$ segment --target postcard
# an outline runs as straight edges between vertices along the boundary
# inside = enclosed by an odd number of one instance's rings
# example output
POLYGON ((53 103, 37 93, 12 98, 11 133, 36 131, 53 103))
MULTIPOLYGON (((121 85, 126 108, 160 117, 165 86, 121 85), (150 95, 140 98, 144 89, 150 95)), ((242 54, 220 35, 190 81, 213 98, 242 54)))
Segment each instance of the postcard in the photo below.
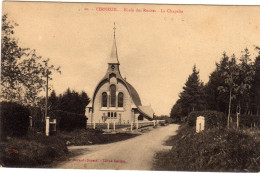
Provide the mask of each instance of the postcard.
POLYGON ((260 53, 260 6, 254 6, 143 4, 45 2, 21 2, 7 1, 2 3, 1 56, 1 116, 0 165, 5 168, 47 168, 60 169, 178 171, 210 171, 255 172, 260 170, 260 53))

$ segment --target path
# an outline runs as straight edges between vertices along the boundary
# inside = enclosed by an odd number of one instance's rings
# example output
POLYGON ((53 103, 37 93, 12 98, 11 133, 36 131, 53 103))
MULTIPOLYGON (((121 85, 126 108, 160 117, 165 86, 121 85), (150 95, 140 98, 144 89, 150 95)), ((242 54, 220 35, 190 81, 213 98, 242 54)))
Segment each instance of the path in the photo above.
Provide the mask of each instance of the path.
POLYGON ((86 146, 79 146, 71 147, 70 150, 74 151, 82 149, 82 153, 76 157, 71 158, 67 161, 60 161, 55 168, 83 169, 101 169, 140 170, 151 170, 154 154, 159 151, 165 149, 169 149, 172 147, 163 145, 164 141, 168 139, 171 136, 175 135, 177 130, 179 126, 172 123, 171 125, 160 127, 144 134, 127 140, 109 144, 98 145, 86 146))

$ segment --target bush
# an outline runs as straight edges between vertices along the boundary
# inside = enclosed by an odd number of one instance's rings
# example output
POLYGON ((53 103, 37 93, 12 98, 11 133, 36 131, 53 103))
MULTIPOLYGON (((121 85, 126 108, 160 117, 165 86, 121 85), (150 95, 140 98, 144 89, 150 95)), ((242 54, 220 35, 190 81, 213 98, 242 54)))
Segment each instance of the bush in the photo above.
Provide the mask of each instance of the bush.
POLYGON ((221 112, 207 110, 205 111, 194 111, 189 114, 186 121, 187 121, 189 125, 193 127, 196 126, 196 120, 198 116, 202 116, 205 117, 205 128, 220 127, 224 127, 226 124, 226 116, 221 112))
POLYGON ((245 127, 260 127, 260 117, 255 115, 241 115, 239 116, 240 120, 240 126, 245 127))
POLYGON ((254 133, 247 131, 243 131, 231 129, 217 128, 213 128, 200 133, 195 133, 195 128, 187 125, 182 127, 177 135, 173 137, 168 142, 173 146, 171 150, 167 152, 158 153, 156 156, 154 169, 159 170, 191 171, 213 171, 217 172, 228 171, 259 171, 260 159, 259 155, 260 153, 259 149, 260 147, 259 133, 254 133))
POLYGON ((1 139, 5 139, 7 135, 8 136, 23 136, 27 133, 29 125, 29 118, 30 114, 29 109, 19 104, 11 102, 1 102, 0 107, 1 112, 0 115, 0 121, 1 135, 1 139))
POLYGON ((0 143, 0 164, 6 167, 36 167, 43 164, 48 164, 52 162, 56 158, 65 156, 69 152, 66 146, 64 140, 56 136, 52 136, 48 137, 42 134, 30 134, 26 137, 22 138, 11 138, 9 141, 0 143))
POLYGON ((58 120, 58 127, 60 130, 71 131, 72 131, 79 128, 86 128, 86 123, 87 119, 85 115, 81 114, 70 113, 62 111, 55 111, 55 116, 58 120))

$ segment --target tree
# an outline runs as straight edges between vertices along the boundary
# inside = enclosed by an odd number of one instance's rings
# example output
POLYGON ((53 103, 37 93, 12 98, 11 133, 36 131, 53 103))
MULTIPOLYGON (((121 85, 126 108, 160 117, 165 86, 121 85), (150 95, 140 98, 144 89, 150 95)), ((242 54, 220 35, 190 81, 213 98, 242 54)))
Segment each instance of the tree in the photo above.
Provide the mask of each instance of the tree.
POLYGON ((199 78, 199 73, 196 68, 196 65, 194 65, 192 74, 189 76, 187 81, 186 82, 184 87, 183 88, 183 92, 180 93, 180 103, 184 106, 185 106, 187 111, 186 115, 187 114, 192 111, 201 109, 200 100, 202 97, 201 89, 203 86, 200 81, 199 78))
POLYGON ((231 109, 232 101, 235 97, 234 90, 236 90, 237 85, 235 81, 236 81, 239 75, 238 67, 236 61, 235 55, 234 54, 230 60, 229 59, 225 52, 223 54, 223 58, 226 59, 227 57, 228 61, 228 62, 224 68, 221 74, 222 77, 224 78, 225 82, 226 85, 218 87, 218 90, 223 93, 229 93, 229 98, 228 115, 227 126, 229 129, 230 123, 231 109))
POLYGON ((49 59, 45 60, 40 56, 36 56, 36 51, 28 48, 23 48, 18 45, 18 41, 13 37, 14 31, 14 27, 19 25, 9 21, 8 20, 8 16, 6 14, 2 16, 2 26, 1 59, 1 70, 2 68, 1 77, 1 81, 2 99, 9 101, 14 101, 24 105, 36 106, 39 104, 40 100, 39 94, 45 89, 46 81, 46 76, 48 72, 49 77, 54 71, 60 71, 60 67, 56 68, 52 65, 49 65, 49 59))
POLYGON ((223 56, 220 62, 221 63, 216 63, 216 68, 211 74, 208 82, 205 86, 205 91, 206 107, 207 109, 212 110, 220 111, 225 113, 228 109, 228 101, 229 97, 228 93, 219 92, 218 87, 221 86, 228 87, 224 79, 221 74, 225 71, 225 67, 227 66, 229 60, 227 56, 223 56))
POLYGON ((236 110, 237 126, 238 129, 239 125, 239 117, 241 110, 241 105, 244 105, 244 113, 245 115, 249 115, 251 111, 251 105, 250 107, 251 102, 250 93, 253 82, 254 71, 252 63, 251 64, 250 54, 247 48, 243 51, 243 53, 240 59, 240 64, 238 65, 239 77, 238 75, 237 86, 235 87, 236 101, 237 101, 236 106, 236 110))
POLYGON ((73 90, 71 91, 69 87, 63 94, 59 95, 59 97, 56 96, 56 92, 53 90, 48 100, 48 101, 50 104, 50 108, 51 112, 53 112, 58 111, 56 110, 63 111, 69 113, 81 114, 85 114, 85 109, 90 100, 86 92, 82 91, 83 92, 79 93, 73 90))
POLYGON ((203 83, 199 80, 199 71, 197 71, 196 66, 197 65, 194 65, 192 73, 188 78, 186 82, 184 88, 183 86, 183 90, 179 95, 179 100, 173 106, 170 114, 171 118, 175 119, 176 121, 180 121, 181 119, 181 117, 185 117, 186 116, 192 111, 199 110, 203 110, 205 107, 205 101, 203 89, 204 87, 203 83))
MULTIPOLYGON (((253 104, 255 108, 255 113, 258 117, 259 116, 260 100, 260 52, 259 50, 258 56, 257 56, 253 65, 255 73, 253 77, 253 81, 254 80, 252 85, 251 92, 251 97, 253 101, 253 104)), ((259 49, 260 51, 260 48, 259 49)))

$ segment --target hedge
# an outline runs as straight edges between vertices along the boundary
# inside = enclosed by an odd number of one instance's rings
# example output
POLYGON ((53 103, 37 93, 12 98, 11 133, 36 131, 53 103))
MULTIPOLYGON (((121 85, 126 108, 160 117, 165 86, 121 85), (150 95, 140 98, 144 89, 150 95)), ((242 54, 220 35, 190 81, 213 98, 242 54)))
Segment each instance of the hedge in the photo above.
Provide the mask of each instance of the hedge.
POLYGON ((252 115, 241 115, 239 116, 240 122, 239 121, 240 125, 240 126, 245 127, 260 127, 260 116, 252 115))
POLYGON ((49 164, 57 158, 64 158, 68 154, 68 150, 64 140, 58 136, 48 136, 48 137, 43 134, 38 134, 33 132, 29 132, 24 138, 16 137, 12 138, 5 142, 0 142, 0 164, 6 167, 38 167, 44 164, 49 164))
POLYGON ((186 121, 188 122, 189 126, 193 126, 192 127, 196 125, 196 120, 198 116, 202 116, 205 117, 205 127, 207 128, 218 127, 222 127, 226 125, 226 120, 227 122, 226 115, 225 117, 224 113, 215 111, 207 110, 205 111, 194 111, 189 114, 186 121))
POLYGON ((22 136, 26 135, 27 132, 29 127, 29 119, 30 113, 29 109, 19 104, 12 102, 1 102, 0 105, 1 106, 0 109, 1 110, 0 117, 1 139, 5 139, 7 135, 8 136, 22 136))
POLYGON ((55 111, 54 114, 55 114, 55 118, 57 118, 57 120, 58 128, 63 131, 72 131, 76 129, 82 128, 86 128, 86 123, 87 119, 85 115, 81 114, 69 113, 70 112, 59 111, 55 111))
POLYGON ((260 159, 259 154, 260 142, 259 137, 260 134, 258 130, 251 131, 249 130, 244 131, 235 129, 217 128, 208 129, 201 133, 196 133, 194 128, 186 125, 181 128, 176 136, 171 137, 170 141, 172 148, 170 151, 160 152, 155 157, 154 169, 157 170, 192 171, 205 171, 224 172, 235 171, 250 172, 259 171, 260 159))

